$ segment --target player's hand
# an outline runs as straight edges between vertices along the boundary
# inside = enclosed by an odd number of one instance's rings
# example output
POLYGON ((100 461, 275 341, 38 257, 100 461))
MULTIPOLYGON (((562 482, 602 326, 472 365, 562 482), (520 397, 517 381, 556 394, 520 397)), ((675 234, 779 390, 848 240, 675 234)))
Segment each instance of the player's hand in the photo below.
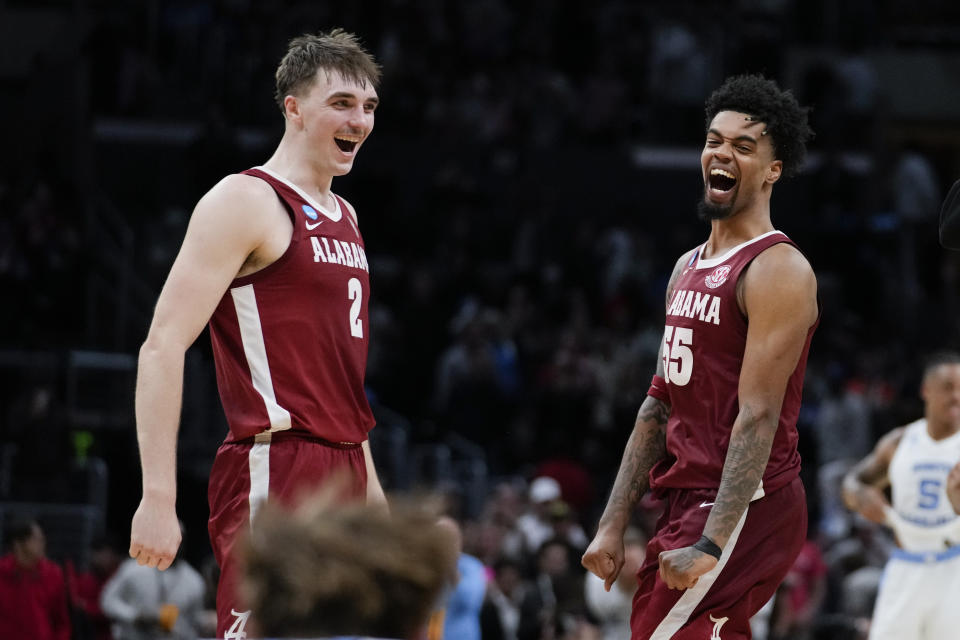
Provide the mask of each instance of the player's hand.
POLYGON ((693 587, 701 576, 713 569, 719 563, 716 558, 693 547, 689 546, 683 548, 665 551, 659 554, 659 572, 662 579, 670 589, 687 589, 693 587))
POLYGON ((157 568, 162 571, 168 568, 176 556, 181 540, 181 532, 174 504, 171 500, 169 504, 144 496, 133 518, 131 528, 131 542, 128 555, 137 560, 138 564, 157 568))
POLYGON ((947 479, 946 492, 954 511, 960 515, 960 461, 950 470, 947 479))
POLYGON ((624 564, 624 553, 623 534, 601 527, 581 558, 581 565, 605 581, 605 590, 609 592, 611 587, 617 579, 624 564))
POLYGON ((858 489, 856 495, 856 510, 867 519, 878 524, 886 524, 886 510, 890 505, 882 491, 876 487, 869 485, 861 485, 858 489))

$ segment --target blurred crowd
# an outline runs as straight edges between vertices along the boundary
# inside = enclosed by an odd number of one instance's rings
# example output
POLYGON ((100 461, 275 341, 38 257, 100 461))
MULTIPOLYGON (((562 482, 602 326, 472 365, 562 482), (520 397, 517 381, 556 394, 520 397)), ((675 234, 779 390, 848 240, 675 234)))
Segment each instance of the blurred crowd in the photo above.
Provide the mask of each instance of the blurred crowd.
MULTIPOLYGON (((360 34, 385 68, 376 128, 353 172, 333 185, 357 207, 372 269, 371 342, 367 388, 378 415, 399 416, 411 444, 441 442, 455 434, 480 449, 491 481, 481 504, 466 501, 463 487, 444 486, 463 531, 463 551, 481 563, 486 595, 476 613, 484 639, 618 638, 634 584, 628 574, 603 594, 579 565, 654 367, 660 342, 666 280, 676 257, 707 237, 695 216, 704 98, 729 73, 762 71, 791 87, 811 112, 816 138, 807 170, 773 200, 773 221, 806 251, 817 273, 824 316, 811 350, 799 431, 812 518, 809 541, 784 587, 757 623, 756 638, 857 638, 868 624, 879 571, 892 543, 887 533, 848 514, 837 497, 841 477, 889 429, 919 416, 919 359, 931 350, 958 345, 957 292, 960 260, 936 245, 936 210, 945 188, 960 172, 960 148, 891 128, 874 54, 893 46, 958 53, 960 44, 932 20, 918 22, 894 3, 757 1, 705 8, 702 3, 607 0, 578 7, 548 2, 384 0, 344 3, 177 0, 143 6, 93 2, 68 54, 37 56, 23 82, 3 86, 24 105, 63 70, 77 71, 81 88, 27 116, 10 138, 23 155, 0 160, 0 349, 33 353, 95 348, 136 354, 153 304, 197 198, 221 176, 260 163, 280 130, 271 74, 288 38, 301 31, 341 25, 360 34)), ((75 433, 62 424, 67 402, 63 372, 39 373, 13 358, 0 371, 0 443, 17 445, 12 479, 0 474, 0 500, 54 500, 57 489, 35 489, 78 454, 75 433), (56 455, 39 456, 41 443, 56 455)), ((201 433, 210 458, 223 431, 205 417, 217 412, 214 388, 186 400, 184 432, 201 433)), ((137 462, 129 430, 96 439, 87 453, 103 457, 117 478, 137 462)), ((203 555, 203 513, 184 514, 192 541, 187 559, 208 582, 216 572, 203 555)), ((123 539, 135 488, 111 485, 107 526, 123 539)), ((635 563, 658 512, 655 502, 645 502, 629 538, 635 563)), ((919 2, 941 24, 960 24, 954 3, 919 2)), ((191 356, 212 371, 207 338, 202 335, 191 356)), ((73 586, 72 611, 85 610, 73 586)))
MULTIPOLYGON (((575 506, 583 489, 570 474, 558 474, 561 478, 541 474, 528 483, 518 476, 495 485, 478 516, 466 517, 455 487, 441 495, 461 552, 455 581, 436 604, 428 640, 628 640, 632 597, 637 587, 636 574, 644 559, 646 546, 662 506, 649 496, 643 502, 625 536, 625 565, 608 592, 600 579, 581 568, 579 559, 589 540, 579 513, 590 511, 590 505, 575 506)), ((44 530, 36 519, 17 518, 6 524, 7 555, 0 557, 0 630, 9 639, 96 640, 192 639, 212 636, 215 628, 214 600, 217 570, 212 557, 206 557, 197 568, 181 555, 165 573, 136 564, 113 536, 100 537, 91 545, 86 566, 77 566, 70 558, 58 563, 47 558, 44 530)), ((751 622, 756 640, 856 640, 866 638, 882 567, 894 543, 889 532, 845 512, 837 512, 834 532, 811 528, 807 543, 777 594, 751 622)))

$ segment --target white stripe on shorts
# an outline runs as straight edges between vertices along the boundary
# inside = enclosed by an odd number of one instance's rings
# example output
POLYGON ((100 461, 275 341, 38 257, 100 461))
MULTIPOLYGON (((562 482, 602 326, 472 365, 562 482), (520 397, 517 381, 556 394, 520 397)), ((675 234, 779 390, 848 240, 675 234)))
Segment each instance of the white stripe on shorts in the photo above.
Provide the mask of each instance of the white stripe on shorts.
POLYGON ((291 429, 291 419, 289 411, 279 405, 275 395, 253 284, 232 288, 230 292, 233 299, 238 319, 240 333, 245 355, 251 374, 253 387, 263 399, 270 423, 270 431, 277 431, 291 429))
POLYGON ((694 610, 703 599, 723 569, 733 552, 749 511, 749 504, 738 522, 727 543, 716 566, 709 572, 701 576, 693 588, 687 589, 654 631, 649 640, 669 640, 689 619, 694 610))
POLYGON ((249 500, 249 522, 251 527, 258 509, 268 499, 270 474, 269 465, 270 443, 268 438, 265 442, 257 442, 251 446, 248 458, 250 483, 249 500))

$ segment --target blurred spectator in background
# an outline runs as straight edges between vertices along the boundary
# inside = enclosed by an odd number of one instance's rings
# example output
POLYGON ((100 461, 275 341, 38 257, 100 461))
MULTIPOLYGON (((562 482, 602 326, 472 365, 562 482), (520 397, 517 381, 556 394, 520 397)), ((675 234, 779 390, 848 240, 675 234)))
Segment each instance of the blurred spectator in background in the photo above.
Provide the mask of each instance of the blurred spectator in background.
MULTIPOLYGON (((135 559, 127 558, 104 587, 101 594, 101 607, 104 614, 112 621, 115 640, 190 640, 213 631, 203 628, 206 618, 203 612, 205 582, 199 573, 178 554, 168 569, 161 571, 155 568, 139 564, 135 559)), ((185 538, 184 526, 181 521, 181 536, 185 538)))
POLYGON ((572 549, 568 542, 560 538, 552 538, 542 544, 537 554, 537 565, 532 587, 524 593, 518 631, 518 640, 544 640, 563 637, 577 632, 586 618, 586 607, 583 585, 584 570, 571 561, 572 549))
POLYGON ((925 293, 921 275, 921 252, 932 243, 932 238, 926 235, 927 226, 936 216, 940 202, 941 194, 936 173, 931 163, 915 145, 906 145, 899 155, 894 168, 892 187, 893 208, 899 223, 900 258, 899 273, 902 279, 900 293, 901 299, 897 306, 902 318, 901 323, 904 329, 911 332, 918 329, 918 315, 911 312, 923 299, 925 293))
POLYGON ((794 640, 809 640, 815 627, 816 617, 822 606, 826 591, 826 575, 828 570, 819 546, 810 534, 816 532, 812 526, 808 531, 808 537, 798 556, 775 597, 777 601, 769 637, 773 639, 794 640))
POLYGON ((840 491, 843 476, 871 447, 872 431, 871 412, 865 384, 848 380, 835 373, 829 376, 827 395, 820 404, 814 423, 814 433, 817 443, 818 464, 817 477, 821 511, 820 526, 831 540, 842 538, 849 533, 850 514, 843 506, 840 491))
POLYGON ((585 549, 588 542, 583 528, 570 518, 570 507, 562 500, 560 484, 553 478, 548 476, 541 476, 534 479, 529 488, 530 510, 518 517, 517 526, 523 537, 526 553, 534 553, 548 540, 554 537, 559 537, 576 549, 585 549))
POLYGON ((102 536, 91 545, 90 565, 87 571, 80 572, 73 576, 71 600, 78 613, 86 630, 87 635, 81 636, 93 640, 112 640, 110 621, 103 612, 100 603, 100 598, 104 587, 117 570, 123 558, 114 538, 110 536, 102 536))
POLYGON ((481 640, 480 612, 486 595, 486 572, 482 562, 476 558, 463 552, 462 534, 459 522, 448 516, 442 516, 438 522, 438 526, 447 531, 457 553, 457 565, 456 576, 449 591, 438 605, 438 609, 432 616, 427 640, 481 640))
POLYGON ((522 568, 519 562, 507 557, 502 557, 493 564, 493 579, 488 583, 486 595, 480 614, 482 636, 484 640, 516 640, 520 616, 520 608, 527 586, 523 579, 522 568))
POLYGON ((941 244, 946 248, 960 250, 960 180, 957 180, 950 189, 941 207, 940 214, 940 224, 939 231, 941 244))
POLYGON ((930 220, 935 216, 940 204, 941 193, 935 169, 930 161, 916 145, 906 145, 895 163, 892 188, 894 210, 903 223, 913 225, 930 220))
POLYGON ((638 587, 637 574, 645 557, 647 538, 639 529, 630 526, 624 534, 624 566, 610 590, 605 589, 604 580, 588 571, 585 576, 585 597, 589 612, 599 621, 603 640, 630 640, 631 635, 630 624, 633 597, 638 587))
POLYGON ((46 541, 44 533, 37 521, 27 518, 14 520, 8 531, 11 547, 11 552, 0 558, 0 637, 4 640, 69 640, 71 636, 71 626, 68 614, 66 589, 63 572, 57 564, 46 558, 46 541))
POLYGON ((486 565, 493 566, 505 556, 518 562, 524 553, 524 537, 518 525, 519 518, 523 515, 526 504, 524 493, 525 484, 520 477, 514 482, 502 482, 497 484, 486 498, 486 502, 479 525, 474 551, 486 565))

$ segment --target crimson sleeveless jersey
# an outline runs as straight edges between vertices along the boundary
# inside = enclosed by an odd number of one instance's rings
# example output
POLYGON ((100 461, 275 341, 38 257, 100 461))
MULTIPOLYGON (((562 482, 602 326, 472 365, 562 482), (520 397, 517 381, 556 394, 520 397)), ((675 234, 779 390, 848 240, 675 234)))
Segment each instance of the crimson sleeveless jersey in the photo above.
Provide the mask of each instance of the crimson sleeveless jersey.
POLYGON ((266 431, 298 430, 332 442, 363 442, 374 422, 364 389, 368 341, 369 269, 361 235, 345 203, 335 196, 336 211, 326 211, 295 185, 259 166, 242 173, 267 181, 280 198, 294 223, 290 245, 279 259, 258 272, 234 279, 209 322, 219 390, 230 431, 226 441, 242 440, 266 431))
MULTIPOLYGON (((747 320, 737 304, 737 283, 747 266, 764 250, 778 243, 794 244, 780 231, 771 231, 744 243, 715 258, 702 259, 702 246, 696 250, 675 282, 673 295, 668 306, 663 344, 661 350, 671 407, 666 433, 667 457, 655 465, 650 474, 651 488, 680 488, 715 489, 719 486, 732 428, 739 412, 738 385, 747 335, 747 320)), ((797 365, 787 384, 778 426, 761 487, 767 493, 790 482, 799 474, 800 462, 796 421, 800 410, 803 379, 811 338, 819 320, 819 318, 810 329, 797 365)))

